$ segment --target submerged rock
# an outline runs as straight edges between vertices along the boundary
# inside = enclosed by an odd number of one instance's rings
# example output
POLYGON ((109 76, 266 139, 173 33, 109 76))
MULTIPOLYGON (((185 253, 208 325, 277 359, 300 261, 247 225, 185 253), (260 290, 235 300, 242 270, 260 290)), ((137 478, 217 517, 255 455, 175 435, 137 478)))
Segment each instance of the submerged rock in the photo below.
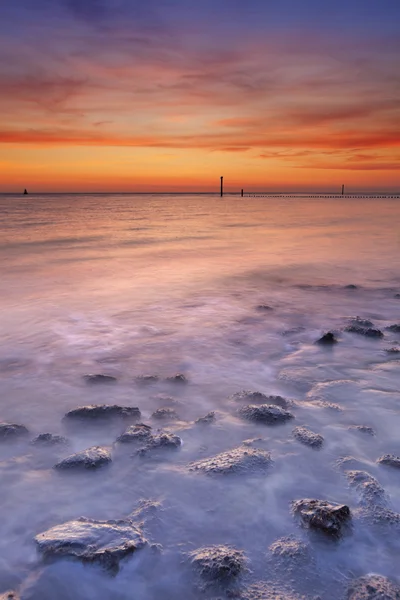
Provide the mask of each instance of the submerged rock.
POLYGON ((152 418, 154 419, 163 420, 178 420, 179 418, 178 413, 177 415, 176 411, 171 408, 159 408, 152 414, 152 418))
POLYGON ((78 559, 84 562, 98 562, 107 569, 118 570, 120 560, 145 546, 147 542, 143 536, 140 528, 128 519, 122 520, 99 521, 85 518, 79 518, 54 527, 36 536, 35 541, 40 552, 46 557, 56 558, 63 557, 70 557, 78 559))
POLYGON ((117 438, 117 442, 126 443, 145 442, 152 437, 152 428, 148 425, 141 423, 134 425, 130 426, 122 435, 117 438))
POLYGON ((320 345, 330 346, 335 344, 339 342, 338 341, 335 336, 333 332, 328 332, 315 342, 320 345))
POLYGON ((55 435, 50 433, 45 433, 39 435, 32 440, 30 444, 37 446, 45 446, 66 445, 69 443, 67 438, 59 435, 55 435))
POLYGON ((84 380, 89 384, 107 384, 114 383, 117 381, 116 377, 108 375, 102 374, 88 374, 83 376, 84 380))
POLYGON ((198 418, 195 422, 195 424, 202 425, 208 425, 214 423, 216 419, 214 410, 212 411, 203 417, 198 418))
POLYGON ((385 328, 389 331, 395 333, 400 333, 400 324, 394 324, 387 327, 385 328))
POLYGON ((135 378, 135 382, 139 385, 148 385, 156 383, 159 381, 159 377, 156 375, 141 375, 136 377, 135 378))
POLYGON ((64 418, 68 419, 85 420, 95 420, 115 418, 132 419, 137 419, 141 417, 140 408, 115 405, 86 405, 67 412, 64 418))
POLYGON ((345 286, 345 289, 348 289, 353 290, 358 289, 358 286, 354 284, 349 284, 345 286))
POLYGON ((391 353, 395 354, 396 353, 400 353, 400 347, 393 347, 389 348, 385 349, 385 350, 387 353, 391 353))
POLYGON ((387 578, 379 575, 368 575, 352 581, 348 590, 347 600, 400 600, 400 588, 387 578))
POLYGON ((222 545, 220 546, 213 546, 201 548, 189 554, 191 562, 202 577, 207 580, 215 582, 223 582, 231 580, 235 578, 246 569, 247 561, 243 552, 228 546, 222 545))
POLYGON ((360 327, 365 328, 367 328, 374 327, 374 323, 368 319, 365 319, 359 316, 355 316, 357 317, 350 317, 349 320, 351 325, 360 327))
POLYGON ((277 406, 266 404, 260 405, 246 405, 239 409, 238 413, 240 417, 246 420, 269 425, 280 424, 286 422, 294 417, 291 413, 277 406))
POLYGON ((368 426, 362 425, 353 425, 349 427, 349 430, 353 430, 373 436, 375 436, 375 432, 374 429, 368 426))
POLYGON ((350 333, 354 333, 360 335, 371 338, 381 338, 385 336, 381 330, 370 327, 363 327, 356 325, 349 325, 349 326, 345 328, 345 331, 350 333))
POLYGON ((167 381, 171 383, 184 384, 188 383, 188 381, 185 375, 180 373, 177 374, 166 378, 166 382, 167 381))
POLYGON ((308 528, 319 530, 334 537, 340 537, 343 527, 348 524, 351 518, 350 510, 348 506, 331 503, 322 500, 308 499, 303 499, 292 502, 292 509, 294 514, 300 518, 303 525, 308 528))
POLYGON ((190 463, 188 468, 192 471, 200 471, 209 474, 234 474, 251 473, 259 471, 264 472, 271 466, 272 462, 269 452, 259 449, 242 446, 237 448, 203 459, 190 463))
POLYGON ((394 456, 396 455, 392 455, 386 454, 388 455, 384 455, 377 460, 377 463, 396 468, 400 469, 400 457, 394 456))
POLYGON ((325 440, 322 435, 315 433, 305 427, 295 427, 292 433, 297 440, 303 444, 313 448, 320 448, 325 440))
POLYGON ((170 433, 164 432, 160 432, 154 435, 150 435, 146 440, 146 445, 138 450, 138 454, 143 455, 153 451, 167 449, 178 449, 182 444, 182 439, 178 436, 170 433))
POLYGON ((278 395, 267 395, 261 392, 257 391, 246 390, 242 390, 233 394, 230 399, 236 402, 245 402, 275 405, 279 406, 286 409, 289 404, 288 400, 278 395))
POLYGON ((75 469, 88 469, 93 470, 110 463, 112 459, 110 451, 104 448, 95 446, 81 452, 76 453, 62 460, 53 467, 60 470, 75 469))
POLYGON ((261 304, 256 307, 256 310, 261 312, 270 311, 274 309, 270 306, 265 304, 261 304))
POLYGON ((355 487, 360 495, 360 505, 363 506, 372 508, 376 506, 386 507, 387 501, 385 490, 374 477, 365 471, 357 470, 346 471, 346 476, 351 486, 355 487))
POLYGON ((19 438, 24 436, 29 433, 28 429, 23 425, 7 423, 0 423, 0 441, 19 438))

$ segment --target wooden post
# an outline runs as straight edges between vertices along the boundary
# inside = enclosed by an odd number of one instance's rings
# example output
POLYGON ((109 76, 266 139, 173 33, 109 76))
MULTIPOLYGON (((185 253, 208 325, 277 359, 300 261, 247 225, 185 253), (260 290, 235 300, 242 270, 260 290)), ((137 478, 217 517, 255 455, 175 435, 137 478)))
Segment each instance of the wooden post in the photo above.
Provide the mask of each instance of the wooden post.
POLYGON ((245 196, 244 195, 244 191, 242 188, 241 193, 241 197, 245 196))
POLYGON ((343 183, 342 188, 342 197, 344 195, 344 191, 345 187, 343 183))
POLYGON ((223 196, 223 176, 221 176, 220 179, 221 182, 220 187, 220 194, 222 198, 223 196))

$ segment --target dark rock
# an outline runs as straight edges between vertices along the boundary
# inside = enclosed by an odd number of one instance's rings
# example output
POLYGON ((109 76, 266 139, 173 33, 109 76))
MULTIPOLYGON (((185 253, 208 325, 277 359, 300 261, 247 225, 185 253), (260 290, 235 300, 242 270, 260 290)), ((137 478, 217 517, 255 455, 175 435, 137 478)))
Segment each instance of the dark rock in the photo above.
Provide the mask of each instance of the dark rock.
POLYGON ((307 499, 292 502, 292 509, 294 514, 300 517, 302 524, 307 528, 320 530, 334 537, 340 537, 343 527, 349 523, 351 516, 349 507, 345 505, 340 505, 321 500, 307 499))
POLYGON ((394 333, 400 333, 400 324, 394 324, 387 327, 386 326, 386 330, 387 330, 394 333))
POLYGON ((260 405, 246 405, 239 409, 238 413, 240 417, 246 420, 269 425, 280 424, 286 422, 294 417, 291 413, 277 406, 266 404, 260 405))
POLYGON ((292 570, 295 568, 302 568, 312 562, 310 547, 306 544, 292 535, 278 539, 270 545, 269 550, 276 563, 280 563, 285 570, 292 570))
POLYGON ((22 437, 29 433, 28 429, 24 425, 5 423, 0 423, 0 441, 14 439, 22 437))
POLYGON ((108 375, 102 374, 87 374, 89 375, 84 375, 84 377, 85 381, 89 384, 107 384, 114 383, 117 381, 116 377, 108 375))
POLYGON ((315 433, 305 427, 295 427, 292 433, 297 440, 303 444, 313 448, 320 448, 325 440, 322 435, 315 433))
POLYGON ((394 298, 400 299, 400 293, 396 293, 394 296, 394 298))
POLYGON ((278 395, 267 395, 258 391, 243 390, 233 394, 230 399, 234 401, 239 402, 245 401, 245 402, 275 405, 279 406, 286 409, 289 404, 288 400, 278 395))
POLYGON ((274 309, 271 306, 263 304, 261 304, 256 307, 256 310, 262 312, 266 311, 270 311, 274 309))
POLYGON ((358 289, 358 286, 354 284, 349 284, 345 286, 345 289, 353 290, 358 289))
POLYGON ((147 542, 143 536, 140 528, 128 519, 122 520, 99 521, 85 518, 79 518, 54 527, 36 536, 35 541, 39 550, 45 557, 54 558, 70 557, 78 559, 84 562, 97 562, 106 568, 114 571, 118 570, 120 560, 145 546, 147 542))
POLYGON ((383 488, 375 478, 367 472, 359 470, 346 471, 346 475, 350 485, 356 489, 360 495, 360 505, 366 507, 373 508, 376 506, 386 507, 387 503, 387 499, 385 491, 383 488))
POLYGON ((154 419, 163 420, 178 420, 179 416, 177 415, 176 411, 171 408, 159 408, 152 414, 152 418, 154 419))
POLYGON ((259 471, 264 472, 271 466, 272 462, 269 452, 263 450, 242 446, 211 457, 190 463, 189 468, 192 471, 200 471, 209 474, 234 474, 251 473, 259 471))
POLYGON ((384 337, 384 335, 382 331, 378 329, 367 327, 361 327, 357 325, 351 325, 345 328, 345 332, 353 333, 367 337, 372 338, 380 338, 384 337))
POLYGON ((350 324, 356 326, 364 328, 374 327, 374 323, 368 319, 365 319, 358 316, 354 317, 349 317, 350 324))
POLYGON ((367 575, 351 582, 348 591, 347 600, 400 600, 400 588, 387 578, 379 575, 367 575))
POLYGON ((165 380, 171 383, 183 384, 187 384, 189 382, 188 381, 184 374, 180 374, 180 373, 170 377, 165 378, 167 379, 165 380))
POLYGON ((110 463, 112 459, 109 450, 96 446, 70 456, 57 463, 54 468, 61 470, 74 469, 89 469, 93 470, 110 463))
POLYGON ((7 591, 7 592, 0 594, 0 600, 19 600, 19 597, 17 593, 13 591, 7 591))
POLYGON ((139 385, 148 385, 156 383, 159 381, 159 377, 156 375, 140 375, 135 378, 135 382, 139 385))
POLYGON ((318 339, 316 343, 320 345, 324 345, 328 346, 336 344, 338 341, 335 336, 332 332, 327 332, 319 339, 318 339))
POLYGON ((31 445, 42 446, 68 445, 68 441, 65 437, 49 433, 45 433, 37 436, 31 441, 31 445))
POLYGON ((221 545, 201 548, 189 554, 192 563, 201 576, 207 580, 215 582, 224 582, 235 578, 246 569, 247 562, 243 552, 228 546, 221 545))
POLYGON ((138 454, 143 455, 153 451, 168 449, 178 449, 182 445, 182 441, 180 437, 176 435, 170 433, 164 432, 160 432, 155 435, 149 436, 146 440, 146 445, 138 451, 138 454))
POLYGON ((196 424, 203 425, 207 425, 215 422, 216 418, 215 417, 215 412, 213 411, 202 417, 198 418, 195 422, 196 424))
POLYGON ((394 353, 392 354, 400 353, 400 347, 391 347, 393 348, 388 348, 384 350, 388 353, 394 353))
POLYGON ((353 430, 373 436, 375 436, 375 432, 374 429, 368 426, 362 425, 353 425, 349 427, 349 430, 353 430))
POLYGON ((400 457, 394 456, 396 455, 392 455, 386 454, 388 455, 384 455, 377 460, 377 463, 396 468, 400 468, 400 457))
POLYGON ((140 408, 115 405, 88 405, 69 411, 64 417, 68 419, 84 420, 86 421, 90 420, 111 419, 109 418, 137 419, 141 417, 140 408))
POLYGON ((122 435, 117 438, 118 442, 124 443, 147 442, 152 436, 152 428, 148 425, 141 423, 134 425, 130 426, 122 435))

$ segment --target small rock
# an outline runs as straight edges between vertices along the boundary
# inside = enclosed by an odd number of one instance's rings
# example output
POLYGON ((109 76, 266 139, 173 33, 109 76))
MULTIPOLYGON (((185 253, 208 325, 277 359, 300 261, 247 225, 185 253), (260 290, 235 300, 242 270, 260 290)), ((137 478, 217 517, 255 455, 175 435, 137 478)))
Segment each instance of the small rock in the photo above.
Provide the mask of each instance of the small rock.
POLYGON ((187 384, 189 382, 188 381, 184 374, 180 374, 180 373, 170 377, 165 378, 167 379, 165 380, 171 383, 183 384, 187 384))
POLYGON ((29 433, 28 429, 24 425, 5 423, 0 423, 0 441, 19 438, 24 436, 29 433))
POLYGON ((368 575, 352 581, 348 590, 347 600, 400 600, 400 588, 387 578, 379 575, 368 575))
POLYGON ((350 470, 345 473, 350 485, 356 488, 360 495, 360 505, 372 508, 376 506, 386 507, 387 501, 385 490, 383 488, 375 478, 367 472, 359 470, 350 470))
POLYGON ((212 457, 193 462, 189 464, 190 471, 201 471, 207 474, 228 474, 251 473, 259 471, 264 472, 271 466, 272 462, 269 452, 263 450, 243 446, 221 453, 212 457))
POLYGON ((261 304, 256 307, 256 310, 261 312, 268 311, 270 311, 274 309, 270 306, 265 304, 261 304))
POLYGON ((110 463, 112 459, 109 450, 95 446, 81 452, 76 453, 62 460, 56 464, 54 468, 61 470, 74 469, 89 469, 93 470, 110 463))
POLYGON ((116 377, 108 375, 102 374, 86 374, 88 375, 84 375, 84 377, 85 381, 89 384, 107 384, 114 383, 117 381, 116 377))
POLYGON ((302 541, 291 535, 289 536, 280 538, 270 545, 269 550, 273 558, 283 562, 287 568, 291 562, 299 566, 303 566, 306 564, 311 562, 311 556, 310 547, 302 541))
POLYGON ((0 600, 19 600, 19 597, 17 593, 13 591, 7 591, 7 592, 0 594, 0 600))
POLYGON ((230 399, 236 402, 242 402, 266 404, 279 406, 286 409, 289 404, 288 400, 278 395, 267 395, 258 391, 243 390, 233 394, 230 399))
POLYGON ((387 327, 386 326, 386 330, 387 330, 394 333, 400 333, 400 324, 394 324, 387 327))
POLYGON ((315 433, 305 427, 295 427, 292 433, 297 440, 303 444, 313 448, 320 448, 325 440, 322 435, 315 433))
POLYGON ((354 284, 349 284, 345 286, 345 289, 354 290, 358 289, 358 286, 354 284))
POLYGON ((208 425, 215 422, 216 418, 215 417, 215 412, 213 411, 202 417, 198 418, 195 422, 196 424, 201 425, 208 425))
POLYGON ((135 378, 135 382, 139 385, 148 385, 156 383, 159 381, 159 377, 156 375, 141 375, 136 377, 135 378))
POLYGON ((336 344, 338 341, 335 336, 332 332, 326 332, 321 338, 317 340, 316 344, 324 345, 328 346, 336 344))
POLYGON ((400 353, 400 347, 391 347, 393 348, 388 348, 384 350, 388 353, 392 353, 394 354, 396 353, 400 353))
POLYGON ((386 454, 388 455, 384 455, 377 460, 377 463, 389 466, 396 468, 400 468, 400 457, 394 456, 396 455, 392 455, 386 454))
POLYGON ((299 516, 303 525, 308 528, 320 530, 335 537, 340 536, 343 527, 350 521, 351 515, 349 507, 345 505, 340 505, 321 500, 307 499, 292 502, 292 510, 295 515, 299 516))
POLYGON ((84 420, 96 420, 114 418, 133 419, 137 419, 141 417, 140 408, 115 405, 87 405, 70 411, 66 413, 65 418, 69 419, 84 420))
POLYGON ((56 558, 61 557, 72 557, 85 562, 98 562, 107 569, 118 570, 120 560, 145 546, 147 542, 143 536, 140 528, 128 519, 122 520, 99 521, 85 518, 80 518, 54 527, 36 536, 35 541, 40 552, 46 557, 56 558))
POLYGON ((399 299, 400 299, 400 293, 396 293, 394 296, 394 298, 399 299))
POLYGON ((373 436, 375 436, 375 432, 374 429, 368 426, 362 425, 353 425, 349 427, 349 430, 353 430, 373 436))
POLYGON ((215 582, 223 582, 235 578, 246 569, 247 561, 243 552, 228 546, 221 545, 201 548, 189 554, 192 563, 201 576, 205 579, 215 582))
POLYGON ((134 425, 130 426, 122 435, 117 438, 118 442, 124 443, 145 442, 151 438, 152 434, 152 428, 148 425, 141 423, 134 425))
POLYGON ((362 327, 355 325, 351 325, 347 327, 346 326, 345 331, 348 332, 353 333, 367 337, 372 338, 380 338, 384 337, 384 335, 382 331, 378 329, 368 327, 362 327))
POLYGON ((31 445, 42 446, 68 445, 68 440, 64 437, 59 435, 55 435, 50 433, 45 433, 37 436, 31 441, 31 445))
POLYGON ((161 449, 177 449, 182 445, 182 441, 180 437, 176 435, 164 432, 157 433, 159 434, 149 436, 146 440, 146 445, 138 451, 138 454, 145 455, 149 452, 161 449))
POLYGON ((177 415, 176 411, 171 408, 159 408, 152 414, 152 418, 154 419, 163 420, 178 420, 179 416, 177 415))
POLYGON ((277 406, 265 404, 260 405, 246 405, 239 409, 238 413, 240 417, 246 420, 269 425, 280 424, 286 422, 294 417, 291 413, 277 406))
POLYGON ((351 317, 349 318, 350 324, 356 326, 364 328, 374 327, 374 323, 368 319, 365 319, 359 316, 355 316, 357 317, 351 317))

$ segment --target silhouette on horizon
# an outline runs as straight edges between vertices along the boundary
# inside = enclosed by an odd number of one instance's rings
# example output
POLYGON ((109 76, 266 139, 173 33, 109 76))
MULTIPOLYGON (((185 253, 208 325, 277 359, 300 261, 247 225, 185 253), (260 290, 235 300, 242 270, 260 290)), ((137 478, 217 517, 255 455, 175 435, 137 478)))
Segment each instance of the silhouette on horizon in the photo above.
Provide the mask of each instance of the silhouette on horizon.
POLYGON ((28 192, 26 188, 25 188, 23 193, 24 195, 28 195, 28 192))

